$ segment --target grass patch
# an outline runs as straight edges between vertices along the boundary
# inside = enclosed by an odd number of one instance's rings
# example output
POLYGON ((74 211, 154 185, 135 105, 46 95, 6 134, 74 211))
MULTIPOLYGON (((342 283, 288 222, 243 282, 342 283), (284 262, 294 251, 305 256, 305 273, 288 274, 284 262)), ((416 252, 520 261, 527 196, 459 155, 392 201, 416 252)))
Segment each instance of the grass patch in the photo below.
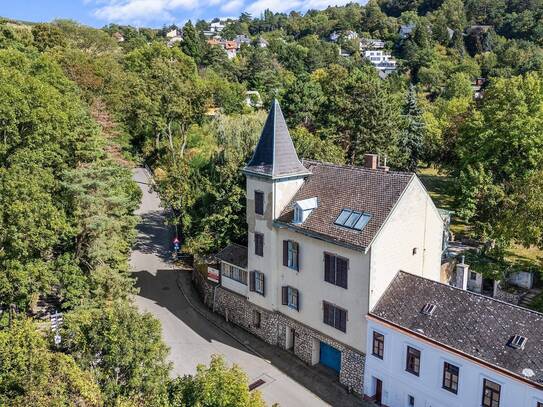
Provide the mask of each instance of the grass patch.
MULTIPOLYGON (((437 207, 451 211, 454 211, 453 179, 450 177, 440 173, 435 167, 429 167, 419 170, 418 175, 437 207)), ((461 221, 453 214, 451 217, 451 232, 456 235, 460 234, 465 235, 469 235, 469 225, 461 221)))
POLYGON ((533 299, 534 300, 530 303, 529 308, 539 312, 542 312, 543 314, 543 293, 541 293, 533 299))

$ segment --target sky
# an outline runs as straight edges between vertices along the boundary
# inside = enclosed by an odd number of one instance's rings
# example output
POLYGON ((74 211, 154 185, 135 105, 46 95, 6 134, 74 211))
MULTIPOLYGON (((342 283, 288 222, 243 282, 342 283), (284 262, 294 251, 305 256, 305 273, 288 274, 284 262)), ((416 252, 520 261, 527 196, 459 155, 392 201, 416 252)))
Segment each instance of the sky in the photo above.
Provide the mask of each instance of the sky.
POLYGON ((20 20, 38 22, 47 22, 57 18, 70 19, 95 27, 101 27, 109 23, 130 24, 138 26, 154 27, 158 28, 173 23, 180 25, 190 19, 194 21, 198 19, 211 19, 215 17, 238 17, 243 11, 248 12, 254 17, 258 17, 266 8, 276 12, 303 11, 310 9, 323 9, 330 5, 344 5, 354 0, 0 0, 0 16, 20 20))

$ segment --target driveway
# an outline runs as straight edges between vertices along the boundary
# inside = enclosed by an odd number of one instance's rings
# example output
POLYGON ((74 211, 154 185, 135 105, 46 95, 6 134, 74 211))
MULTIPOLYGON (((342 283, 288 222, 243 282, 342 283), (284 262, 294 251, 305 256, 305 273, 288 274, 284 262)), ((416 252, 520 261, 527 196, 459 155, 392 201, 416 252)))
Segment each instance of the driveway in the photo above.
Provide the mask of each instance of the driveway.
POLYGON ((138 213, 141 217, 141 222, 138 226, 138 238, 130 259, 131 267, 137 278, 137 284, 140 290, 135 302, 140 310, 149 312, 162 322, 163 339, 170 348, 169 357, 173 364, 175 375, 194 374, 199 363, 208 364, 212 354, 222 354, 228 362, 237 364, 247 372, 250 383, 262 378, 265 383, 258 388, 269 405, 277 403, 285 407, 341 405, 362 405, 361 401, 345 393, 339 385, 332 383, 323 388, 328 383, 319 376, 315 381, 312 376, 319 374, 314 370, 284 351, 270 346, 239 329, 232 327, 241 336, 248 335, 246 341, 236 340, 209 317, 194 307, 194 299, 189 302, 191 293, 185 297, 177 284, 178 280, 187 284, 190 292, 189 276, 182 276, 172 267, 170 249, 173 236, 169 228, 164 225, 164 212, 157 194, 150 189, 149 180, 144 169, 139 168, 134 170, 134 178, 144 192, 138 213), (264 357, 257 356, 254 351, 258 346, 258 353, 264 357))

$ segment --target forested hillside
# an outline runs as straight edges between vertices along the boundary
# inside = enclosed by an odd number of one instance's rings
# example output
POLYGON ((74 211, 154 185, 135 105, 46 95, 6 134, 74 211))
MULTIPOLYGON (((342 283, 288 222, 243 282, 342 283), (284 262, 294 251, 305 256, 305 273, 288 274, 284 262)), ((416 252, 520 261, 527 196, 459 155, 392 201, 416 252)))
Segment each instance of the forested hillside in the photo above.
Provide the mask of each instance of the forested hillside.
MULTIPOLYGON (((371 0, 367 5, 353 4, 304 13, 277 14, 268 11, 258 18, 245 14, 227 23, 221 35, 229 40, 242 33, 251 39, 232 60, 222 48, 210 44, 202 32, 209 29, 207 21, 188 22, 183 28, 183 40, 168 47, 166 33, 174 26, 158 30, 112 25, 97 30, 64 19, 46 25, 0 21, 0 311, 0 405, 181 405, 203 389, 206 374, 171 382, 158 322, 137 312, 130 297, 136 290, 126 261, 134 238, 139 191, 131 178, 130 166, 146 161, 153 169, 163 200, 173 209, 184 249, 194 254, 209 254, 231 241, 243 243, 246 236, 244 178, 240 171, 253 150, 265 117, 265 109, 274 97, 279 99, 300 156, 338 163, 361 164, 364 152, 379 153, 392 169, 438 173, 446 180, 446 203, 469 237, 491 242, 487 255, 501 267, 508 268, 506 253, 513 247, 543 248, 543 5, 540 1, 492 0, 465 0, 427 1, 371 0), (359 38, 378 38, 398 61, 398 69, 384 79, 360 53, 359 38), (61 345, 55 346, 49 332, 34 319, 44 301, 54 302, 65 314, 61 345), (246 91, 259 91, 264 109, 247 106, 246 91), (474 81, 484 77, 481 93, 475 98, 474 81), (401 26, 411 26, 409 35, 400 35, 401 26), (329 40, 333 32, 340 34, 337 43, 329 40), (260 38, 267 40, 268 47, 257 46, 260 38), (352 31, 359 35, 354 39, 345 34, 352 31)), ((244 397, 246 405, 261 405, 258 396, 249 399, 242 381, 240 386, 229 386, 224 397, 244 397)), ((217 359, 216 370, 226 370, 217 359)))

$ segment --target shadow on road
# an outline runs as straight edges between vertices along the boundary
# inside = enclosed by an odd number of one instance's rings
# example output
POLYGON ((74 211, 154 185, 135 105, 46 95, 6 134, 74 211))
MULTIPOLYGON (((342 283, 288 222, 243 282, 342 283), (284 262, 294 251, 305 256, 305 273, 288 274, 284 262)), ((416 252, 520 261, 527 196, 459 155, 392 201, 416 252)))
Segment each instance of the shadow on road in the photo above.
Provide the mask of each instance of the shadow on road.
MULTIPOLYGON (((156 270, 156 276, 145 270, 134 272, 136 279, 136 286, 139 290, 139 296, 146 298, 153 301, 158 305, 165 308, 172 314, 186 325, 189 329, 202 338, 209 342, 215 341, 220 342, 242 351, 250 353, 247 348, 211 324, 197 312, 193 309, 179 290, 176 284, 177 270, 165 269, 167 270, 156 270)), ((186 332, 181 331, 178 335, 183 336, 186 332)))
MULTIPOLYGON (((329 370, 319 366, 311 367, 307 365, 290 352, 268 344, 249 333, 234 325, 226 322, 221 316, 213 313, 205 307, 190 284, 190 272, 182 272, 175 270, 157 270, 156 275, 143 271, 136 272, 137 286, 140 290, 139 295, 155 302, 159 305, 167 309, 193 331, 207 341, 217 341, 250 354, 257 356, 247 348, 212 324, 199 313, 192 308, 176 285, 176 278, 180 277, 180 282, 192 303, 208 315, 210 319, 216 321, 222 328, 231 333, 239 340, 254 349, 265 359, 282 372, 332 406, 366 406, 363 401, 347 393, 343 386, 338 383, 337 376, 331 374, 329 370)), ((183 335, 183 331, 178 334, 183 335)))
POLYGON ((170 228, 166 226, 164 212, 163 210, 158 210, 145 213, 140 216, 140 221, 137 227, 138 235, 133 250, 139 251, 145 254, 154 254, 164 261, 171 261, 172 258, 171 245, 174 235, 170 228))

